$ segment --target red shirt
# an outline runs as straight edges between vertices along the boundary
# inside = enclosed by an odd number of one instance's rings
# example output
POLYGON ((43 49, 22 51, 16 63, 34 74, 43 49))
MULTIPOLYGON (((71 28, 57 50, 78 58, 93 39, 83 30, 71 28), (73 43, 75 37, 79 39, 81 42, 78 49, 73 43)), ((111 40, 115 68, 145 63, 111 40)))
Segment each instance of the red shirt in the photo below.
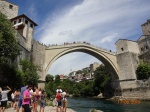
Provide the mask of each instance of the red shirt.
POLYGON ((57 93, 56 96, 56 100, 59 101, 61 100, 61 93, 57 93))

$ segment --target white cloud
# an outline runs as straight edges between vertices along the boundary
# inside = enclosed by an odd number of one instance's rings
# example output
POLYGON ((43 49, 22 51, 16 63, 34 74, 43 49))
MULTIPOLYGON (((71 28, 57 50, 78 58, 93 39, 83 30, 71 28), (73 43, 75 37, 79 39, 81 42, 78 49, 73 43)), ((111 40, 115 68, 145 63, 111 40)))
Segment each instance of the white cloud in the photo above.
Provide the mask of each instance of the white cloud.
POLYGON ((105 37, 101 40, 101 43, 112 42, 117 36, 118 38, 118 34, 116 33, 113 34, 105 37))
MULTIPOLYGON (((85 41, 89 42, 94 45, 101 47, 107 48, 108 49, 115 50, 115 44, 114 44, 118 39, 123 37, 126 38, 131 35, 136 34, 135 29, 136 31, 138 25, 139 27, 138 31, 140 31, 140 24, 139 23, 144 19, 146 20, 148 16, 144 13, 149 13, 150 9, 149 5, 145 3, 141 0, 137 0, 133 2, 132 0, 113 0, 113 2, 109 0, 85 0, 82 3, 72 7, 73 8, 69 8, 69 10, 65 9, 65 11, 60 11, 58 16, 57 13, 56 13, 46 19, 45 18, 45 22, 37 31, 41 33, 38 36, 39 40, 43 43, 48 44, 60 44, 66 42, 81 41, 85 41), (139 15, 143 15, 142 17, 139 15)), ((50 72, 53 74, 57 74, 69 72, 71 64, 77 62, 72 66, 77 68, 85 66, 90 66, 88 65, 89 60, 95 61, 97 60, 93 59, 87 55, 84 55, 84 58, 80 55, 75 55, 74 57, 75 59, 71 58, 70 55, 65 56, 65 58, 61 58, 56 61, 56 64, 52 65, 50 72), (61 62, 65 62, 65 64, 60 67, 59 65, 61 62), (80 63, 81 63, 82 61, 82 66, 77 63, 80 63), (56 73, 56 68, 59 68, 56 73), (88 57, 87 60, 85 57, 88 57)))

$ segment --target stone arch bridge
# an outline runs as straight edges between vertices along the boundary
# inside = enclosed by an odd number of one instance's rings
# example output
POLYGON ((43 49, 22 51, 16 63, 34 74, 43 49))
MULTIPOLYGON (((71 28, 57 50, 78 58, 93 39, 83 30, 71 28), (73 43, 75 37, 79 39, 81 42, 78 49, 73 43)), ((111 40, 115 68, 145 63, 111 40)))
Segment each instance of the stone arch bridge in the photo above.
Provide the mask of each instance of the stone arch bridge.
MULTIPOLYGON (((41 57, 40 60, 41 60, 40 63, 36 63, 40 61, 37 59, 36 58, 37 56, 34 56, 33 60, 37 65, 41 65, 41 70, 39 70, 40 78, 40 80, 45 80, 45 78, 51 65, 59 58, 67 54, 74 52, 81 52, 86 53, 96 58, 102 62, 108 69, 113 76, 114 79, 119 79, 119 72, 117 64, 116 53, 108 51, 104 49, 93 46, 87 43, 73 43, 69 44, 59 45, 48 46, 44 46, 43 44, 43 48, 37 52, 41 52, 42 50, 42 55, 38 54, 38 57, 40 56, 41 57)), ((39 42, 38 45, 35 46, 37 47, 36 48, 40 49, 36 46, 38 46, 41 44, 39 42)))

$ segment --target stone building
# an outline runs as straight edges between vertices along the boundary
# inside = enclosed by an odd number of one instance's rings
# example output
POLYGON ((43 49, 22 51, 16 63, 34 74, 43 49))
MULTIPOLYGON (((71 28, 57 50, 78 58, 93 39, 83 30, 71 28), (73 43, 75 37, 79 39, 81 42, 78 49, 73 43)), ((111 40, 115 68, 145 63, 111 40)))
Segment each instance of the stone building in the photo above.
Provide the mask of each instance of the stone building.
POLYGON ((142 27, 143 35, 137 40, 137 42, 139 46, 140 52, 139 59, 142 61, 150 63, 150 20, 146 20, 148 21, 141 25, 142 27))
POLYGON ((148 21, 146 22, 145 23, 141 25, 143 33, 143 34, 137 41, 137 42, 139 46, 140 52, 139 59, 146 62, 150 63, 150 20, 146 20, 148 21))
POLYGON ((92 63, 94 64, 90 64, 90 72, 94 72, 96 69, 96 68, 100 66, 100 64, 96 62, 92 63))
POLYGON ((27 16, 23 14, 18 16, 18 6, 5 0, 0 0, 0 11, 5 14, 8 18, 13 24, 14 29, 15 27, 16 33, 16 38, 18 39, 20 48, 21 49, 21 53, 19 57, 19 59, 29 59, 30 61, 31 54, 32 40, 33 42, 34 30, 35 26, 37 26, 37 24, 28 17, 27 16))

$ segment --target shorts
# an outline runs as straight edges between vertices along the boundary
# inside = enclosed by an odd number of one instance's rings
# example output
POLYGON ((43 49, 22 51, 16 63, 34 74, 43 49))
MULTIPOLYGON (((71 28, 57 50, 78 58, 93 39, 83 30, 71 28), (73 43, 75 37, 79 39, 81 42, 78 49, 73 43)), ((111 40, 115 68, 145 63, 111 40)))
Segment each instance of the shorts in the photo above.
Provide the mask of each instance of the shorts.
POLYGON ((60 107, 62 105, 61 100, 59 101, 57 101, 57 106, 60 107))
POLYGON ((11 100, 14 104, 15 100, 14 99, 11 100))
POLYGON ((67 107, 67 100, 63 100, 63 107, 67 107))
POLYGON ((22 99, 19 98, 18 103, 18 104, 19 109, 22 105, 22 99))
POLYGON ((24 108, 24 112, 31 112, 31 108, 30 108, 29 104, 25 104, 21 106, 24 108))
POLYGON ((38 98, 36 97, 35 96, 32 100, 32 103, 34 103, 38 102, 38 98))
POLYGON ((6 107, 7 105, 7 101, 1 101, 1 107, 6 107))
POLYGON ((45 102, 41 102, 40 104, 41 105, 39 106, 44 108, 46 105, 46 103, 45 102))

